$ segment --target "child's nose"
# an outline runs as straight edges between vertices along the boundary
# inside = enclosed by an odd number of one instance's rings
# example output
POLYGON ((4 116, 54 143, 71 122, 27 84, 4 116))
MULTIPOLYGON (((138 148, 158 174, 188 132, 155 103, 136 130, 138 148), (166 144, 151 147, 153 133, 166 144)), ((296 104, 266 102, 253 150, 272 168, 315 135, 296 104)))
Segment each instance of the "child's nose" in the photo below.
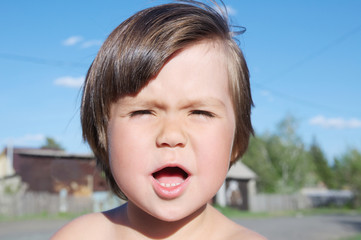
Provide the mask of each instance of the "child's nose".
POLYGON ((161 126, 158 134, 156 140, 157 147, 172 147, 170 148, 179 147, 185 147, 187 140, 186 136, 182 128, 182 124, 181 124, 179 119, 164 119, 161 124, 161 126))

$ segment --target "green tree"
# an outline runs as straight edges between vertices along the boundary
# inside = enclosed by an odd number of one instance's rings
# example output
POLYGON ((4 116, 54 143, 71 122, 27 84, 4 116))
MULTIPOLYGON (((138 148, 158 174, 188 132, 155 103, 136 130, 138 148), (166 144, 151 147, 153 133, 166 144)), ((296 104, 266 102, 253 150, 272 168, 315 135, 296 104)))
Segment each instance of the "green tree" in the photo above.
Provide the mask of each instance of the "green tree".
POLYGON ((332 168, 335 180, 334 178, 335 189, 340 189, 344 188, 347 184, 346 178, 344 175, 343 170, 343 166, 341 158, 335 158, 334 161, 332 168))
POLYGON ((46 137, 45 142, 41 147, 43 149, 49 149, 60 150, 64 150, 64 148, 54 139, 50 137, 46 137))
POLYGON ((322 150, 315 139, 314 138, 309 151, 313 162, 316 168, 315 169, 317 174, 319 178, 327 187, 332 189, 336 188, 335 178, 334 173, 328 164, 327 160, 322 150))
POLYGON ((278 192, 283 192, 287 193, 294 192, 308 185, 314 185, 316 181, 316 177, 313 163, 310 159, 309 155, 306 150, 301 138, 297 135, 298 122, 292 115, 288 115, 277 125, 277 134, 268 139, 268 149, 271 159, 271 160, 278 171, 280 178, 278 182, 278 192))
POLYGON ((250 143, 249 148, 242 160, 244 163, 257 173, 258 177, 258 189, 263 192, 270 192, 289 193, 294 192, 307 185, 314 185, 317 181, 317 177, 315 173, 315 167, 308 153, 305 149, 304 145, 301 139, 297 134, 297 128, 298 124, 295 118, 290 115, 288 115, 279 123, 275 134, 264 134, 250 139, 250 143))
POLYGON ((361 207, 361 153, 357 149, 353 148, 347 151, 346 153, 341 156, 341 158, 336 160, 336 168, 338 181, 344 184, 344 187, 347 187, 351 189, 355 195, 355 199, 354 203, 355 207, 361 207))
POLYGON ((266 149, 265 142, 262 137, 255 136, 250 138, 249 146, 245 154, 242 158, 242 162, 252 169, 256 173, 258 177, 257 182, 257 187, 260 192, 272 193, 276 191, 275 187, 278 177, 276 170, 272 164, 269 157, 267 147, 266 149))

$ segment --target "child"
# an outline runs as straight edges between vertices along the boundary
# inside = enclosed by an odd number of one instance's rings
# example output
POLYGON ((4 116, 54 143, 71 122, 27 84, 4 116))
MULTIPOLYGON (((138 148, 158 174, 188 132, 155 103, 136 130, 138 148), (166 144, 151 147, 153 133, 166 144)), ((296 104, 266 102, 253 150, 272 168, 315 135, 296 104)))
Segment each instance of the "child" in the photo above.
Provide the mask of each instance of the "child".
POLYGON ((263 239, 263 237, 229 220, 207 203, 215 195, 222 184, 229 168, 246 151, 249 136, 253 131, 250 119, 252 100, 250 91, 248 69, 241 51, 233 39, 226 18, 210 7, 190 0, 162 5, 140 11, 119 25, 106 40, 88 71, 84 87, 81 110, 81 119, 84 139, 88 142, 100 164, 114 193, 129 202, 108 212, 90 214, 76 219, 57 232, 53 239, 263 239))

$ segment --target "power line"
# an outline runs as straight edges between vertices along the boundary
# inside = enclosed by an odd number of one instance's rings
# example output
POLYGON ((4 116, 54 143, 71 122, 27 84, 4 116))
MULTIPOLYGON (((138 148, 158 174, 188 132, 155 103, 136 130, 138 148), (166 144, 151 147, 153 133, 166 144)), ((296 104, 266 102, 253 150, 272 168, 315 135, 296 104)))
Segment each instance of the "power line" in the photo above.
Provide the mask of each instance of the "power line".
MULTIPOLYGON (((333 47, 343 42, 353 35, 361 30, 361 24, 356 27, 337 38, 333 41, 326 45, 320 48, 316 51, 310 54, 302 59, 291 65, 287 68, 275 76, 270 79, 267 83, 273 83, 280 80, 280 76, 281 77, 296 69, 315 58, 320 55, 324 53, 333 47)), ((325 110, 333 112, 345 112, 345 109, 339 109, 310 101, 292 96, 279 91, 277 91, 257 82, 252 82, 253 86, 270 92, 276 96, 292 102, 312 108, 325 110)), ((358 114, 360 113, 352 112, 354 114, 358 114)))
POLYGON ((16 54, 0 53, 0 59, 15 61, 21 62, 25 62, 29 63, 46 65, 58 67, 67 67, 82 68, 87 67, 90 65, 80 63, 78 62, 69 62, 58 60, 48 59, 30 56, 18 55, 16 54))
MULTIPOLYGON (((345 110, 346 109, 339 109, 329 106, 317 103, 303 99, 280 92, 265 86, 261 84, 256 82, 251 82, 254 87, 262 89, 270 92, 274 95, 286 100, 291 101, 300 105, 303 105, 307 107, 316 109, 320 109, 335 113, 336 112, 346 112, 345 110)), ((346 111, 350 113, 358 115, 359 113, 360 112, 356 112, 346 111)))
POLYGON ((334 40, 328 44, 320 48, 314 52, 313 52, 302 59, 291 65, 279 73, 272 77, 270 77, 272 78, 266 82, 269 83, 273 83, 277 81, 280 81, 280 78, 284 76, 290 72, 298 68, 308 62, 312 60, 322 54, 326 52, 333 47, 343 42, 353 35, 360 31, 361 29, 361 24, 347 32, 334 40))

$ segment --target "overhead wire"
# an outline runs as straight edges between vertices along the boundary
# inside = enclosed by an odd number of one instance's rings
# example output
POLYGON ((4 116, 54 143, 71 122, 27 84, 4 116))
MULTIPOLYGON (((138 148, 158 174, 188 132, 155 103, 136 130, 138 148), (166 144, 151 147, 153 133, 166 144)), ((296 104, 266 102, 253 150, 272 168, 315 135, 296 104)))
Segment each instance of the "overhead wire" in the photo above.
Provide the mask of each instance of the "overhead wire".
MULTIPOLYGON (((343 42, 353 35, 361 31, 361 24, 347 32, 334 40, 328 44, 320 48, 316 51, 311 53, 302 59, 291 65, 281 72, 267 81, 267 84, 270 83, 274 84, 277 81, 281 81, 281 77, 298 68, 322 54, 329 50, 333 47, 343 42)), ((334 112, 345 112, 345 109, 337 109, 333 107, 321 104, 311 101, 292 96, 268 87, 264 83, 254 82, 251 84, 256 87, 267 91, 281 98, 309 107, 314 108, 321 109, 334 112)), ((359 114, 359 112, 353 112, 353 114, 359 114)), ((349 113, 351 111, 346 111, 349 113)))
POLYGON ((83 68, 88 66, 89 65, 85 64, 77 62, 70 62, 58 60, 42 58, 38 57, 31 56, 27 56, 15 54, 5 53, 0 53, 0 59, 15 61, 31 63, 38 64, 53 66, 60 67, 66 67, 83 68))
MULTIPOLYGON (((320 48, 316 51, 310 54, 299 61, 291 65, 280 73, 270 79, 267 83, 273 83, 276 81, 280 81, 280 77, 281 77, 305 64, 306 63, 327 51, 333 47, 343 42, 353 35, 361 30, 361 24, 337 38, 333 41, 326 45, 320 48)), ((89 65, 77 62, 70 62, 58 60, 37 57, 6 53, 0 53, 0 59, 32 63, 60 67, 66 67, 83 68, 89 66, 89 65)), ((300 104, 305 105, 309 107, 316 108, 320 109, 321 108, 328 111, 337 111, 339 112, 343 110, 317 103, 296 97, 292 96, 276 90, 270 88, 266 86, 262 83, 256 82, 252 82, 253 86, 267 91, 281 98, 300 104)))
POLYGON ((329 50, 333 47, 345 41, 350 37, 355 34, 361 31, 361 24, 340 36, 329 43, 321 47, 317 50, 304 57, 304 58, 296 62, 285 69, 268 80, 267 83, 273 83, 277 81, 280 81, 283 76, 296 69, 300 67, 306 63, 321 55, 329 50))

